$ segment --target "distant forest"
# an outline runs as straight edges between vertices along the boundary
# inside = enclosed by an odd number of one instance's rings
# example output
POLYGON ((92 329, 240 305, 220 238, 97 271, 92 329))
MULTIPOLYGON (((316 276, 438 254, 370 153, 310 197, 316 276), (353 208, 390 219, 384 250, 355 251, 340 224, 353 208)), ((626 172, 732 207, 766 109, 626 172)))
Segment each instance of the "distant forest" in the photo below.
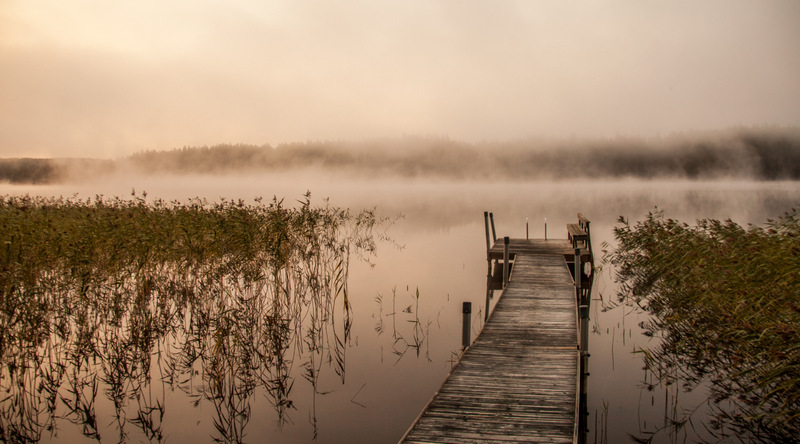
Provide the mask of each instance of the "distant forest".
POLYGON ((0 182, 39 184, 61 182, 122 171, 145 174, 226 174, 320 169, 333 173, 371 177, 426 177, 465 180, 486 180, 502 178, 509 180, 556 180, 614 178, 665 178, 712 179, 733 178, 760 180, 800 180, 800 127, 769 128, 744 128, 713 132, 677 134, 659 138, 563 139, 525 139, 497 142, 467 143, 440 137, 408 137, 357 142, 328 141, 282 144, 275 147, 268 145, 220 145, 209 147, 187 147, 165 151, 144 151, 119 160, 79 159, 0 159, 0 182))
POLYGON ((0 160, 0 182, 16 184, 31 184, 40 185, 58 183, 64 183, 79 180, 85 180, 94 175, 107 175, 112 173, 118 168, 117 161, 102 159, 68 158, 47 159, 36 158, 8 158, 0 160))

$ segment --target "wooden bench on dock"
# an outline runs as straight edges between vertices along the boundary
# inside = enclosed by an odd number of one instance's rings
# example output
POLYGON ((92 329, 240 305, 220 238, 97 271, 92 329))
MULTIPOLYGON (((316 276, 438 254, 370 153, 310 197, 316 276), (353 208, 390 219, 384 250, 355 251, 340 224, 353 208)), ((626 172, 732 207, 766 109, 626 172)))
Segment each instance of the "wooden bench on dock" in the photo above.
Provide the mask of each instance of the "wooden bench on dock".
POLYGON ((568 239, 572 242, 573 248, 576 248, 578 243, 581 242, 591 251, 590 223, 591 222, 580 213, 578 213, 578 224, 567 224, 568 239))

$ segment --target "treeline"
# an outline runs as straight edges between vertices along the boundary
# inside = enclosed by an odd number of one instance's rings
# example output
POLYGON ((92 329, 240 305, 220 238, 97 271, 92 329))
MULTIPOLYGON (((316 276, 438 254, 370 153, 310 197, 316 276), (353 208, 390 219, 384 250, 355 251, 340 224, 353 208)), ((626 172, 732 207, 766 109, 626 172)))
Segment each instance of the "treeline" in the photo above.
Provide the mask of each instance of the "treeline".
POLYGON ((800 179, 800 128, 766 128, 762 129, 743 129, 693 134, 674 135, 657 139, 629 138, 601 139, 524 139, 501 142, 487 142, 474 144, 437 137, 410 137, 359 142, 339 142, 333 141, 284 144, 277 146, 228 145, 137 153, 128 159, 135 168, 145 171, 159 171, 179 173, 225 173, 233 171, 273 170, 291 170, 301 168, 321 168, 333 171, 383 177, 390 175, 405 177, 429 176, 456 179, 493 179, 504 177, 512 180, 633 177, 640 178, 675 177, 695 179, 714 179, 728 177, 764 180, 800 179))
POLYGON ((42 159, 23 158, 19 159, 0 159, 0 178, 6 182, 15 183, 23 183, 40 184, 58 181, 62 179, 59 168, 55 167, 55 162, 51 159, 42 159))
MULTIPOLYGON (((484 180, 502 178, 510 180, 597 178, 657 178, 787 180, 800 179, 800 127, 783 128, 742 128, 724 131, 671 135, 663 138, 559 139, 532 138, 498 142, 469 143, 438 137, 410 137, 353 142, 328 141, 282 144, 275 147, 268 145, 220 145, 209 147, 187 147, 166 151, 145 151, 116 162, 117 167, 145 173, 194 174, 225 174, 247 172, 289 171, 312 168, 350 175, 382 177, 434 177, 462 180, 484 180)), ((24 159, 0 164, 0 180, 34 183, 56 180, 64 176, 58 169, 51 171, 43 167, 38 171, 24 159), (16 169, 7 165, 20 162, 16 169)))
POLYGON ((64 158, 57 159, 39 158, 13 158, 11 159, 0 159, 0 182, 16 184, 44 184, 59 183, 80 180, 85 180, 112 173, 118 168, 115 161, 106 159, 64 158))

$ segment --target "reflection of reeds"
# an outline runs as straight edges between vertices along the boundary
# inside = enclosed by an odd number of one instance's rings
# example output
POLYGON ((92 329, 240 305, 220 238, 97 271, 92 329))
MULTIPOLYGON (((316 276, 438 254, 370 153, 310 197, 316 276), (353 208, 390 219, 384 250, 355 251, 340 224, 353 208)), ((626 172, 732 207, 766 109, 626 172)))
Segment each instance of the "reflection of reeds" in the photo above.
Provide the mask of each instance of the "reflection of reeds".
POLYGON ((184 203, 149 202, 135 194, 132 200, 97 198, 93 200, 0 197, 0 388, 9 395, 0 400, 0 435, 4 441, 37 441, 61 416, 82 426, 84 435, 99 439, 98 414, 112 414, 120 440, 127 440, 126 425, 133 425, 149 440, 161 440, 165 390, 152 391, 155 380, 184 391, 196 404, 205 400, 215 407, 216 440, 242 441, 250 416, 250 401, 256 393, 263 393, 276 410, 280 423, 294 406, 291 394, 294 382, 293 359, 308 357, 311 380, 317 380, 324 353, 330 353, 333 370, 344 380, 345 356, 351 325, 347 280, 350 253, 368 258, 375 248, 371 232, 377 221, 372 211, 355 214, 333 207, 312 208, 308 197, 296 208, 287 208, 277 199, 269 203, 233 201, 210 204, 197 198, 184 203), (112 402, 114 412, 97 412, 95 400, 100 391, 112 402))
MULTIPOLYGON (((424 326, 420 318, 420 310, 419 306, 420 294, 418 287, 410 296, 412 300, 411 304, 409 305, 399 313, 396 312, 395 307, 397 295, 395 286, 392 290, 392 297, 393 311, 385 316, 392 316, 393 334, 392 353, 398 357, 394 364, 399 363, 409 350, 414 350, 416 357, 420 357, 423 345, 427 344, 426 340, 430 334, 430 326, 433 322, 429 320, 424 326), (410 324, 410 329, 408 332, 401 323, 399 329, 396 323, 396 317, 405 315, 406 324, 410 324)), ((426 359, 430 362, 429 350, 426 349, 426 359)))
POLYGON ((606 400, 602 400, 603 409, 600 413, 599 424, 598 423, 598 413, 595 409, 594 432, 594 443, 599 443, 604 444, 608 443, 608 417, 609 405, 606 400))
POLYGON ((379 292, 374 299, 378 306, 377 321, 376 320, 375 330, 379 336, 384 332, 383 313, 383 297, 379 292))

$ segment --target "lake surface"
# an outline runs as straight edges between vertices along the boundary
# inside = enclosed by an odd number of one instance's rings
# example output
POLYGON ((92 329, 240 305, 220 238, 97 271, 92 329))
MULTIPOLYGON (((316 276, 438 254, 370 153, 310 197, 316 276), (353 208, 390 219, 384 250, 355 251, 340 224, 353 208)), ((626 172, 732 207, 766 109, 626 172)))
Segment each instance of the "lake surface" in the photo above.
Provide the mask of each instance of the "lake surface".
MULTIPOLYGON (((241 400, 247 413, 237 417, 210 398, 191 396, 163 377, 159 359, 152 360, 151 381, 145 391, 148 405, 159 405, 159 436, 166 442, 205 442, 221 436, 214 422, 230 422, 243 442, 397 442, 450 371, 461 349, 461 302, 473 302, 473 337, 480 331, 484 310, 486 261, 483 211, 493 211, 498 236, 525 237, 527 218, 531 237, 543 237, 546 219, 548 238, 566 237, 565 223, 574 222, 579 211, 591 219, 596 265, 601 265, 603 242, 613 243, 613 230, 619 215, 636 221, 657 208, 672 217, 691 223, 700 218, 731 219, 741 224, 762 223, 800 204, 800 182, 681 181, 643 181, 639 180, 483 183, 452 182, 431 180, 362 180, 302 173, 282 175, 227 177, 128 177, 75 185, 41 186, 0 185, 0 194, 79 195, 129 196, 132 190, 148 192, 148 199, 227 198, 283 197, 288 205, 310 191, 313 205, 328 197, 332 205, 359 209, 376 207, 380 215, 400 218, 385 230, 392 241, 381 242, 371 264, 351 258, 349 285, 352 314, 349 336, 343 336, 342 363, 329 351, 314 355, 292 349, 286 356, 287 381, 292 384, 280 408, 266 389, 257 387, 241 400), (319 369, 314 378, 305 377, 309 366, 319 369)), ((633 442, 630 437, 648 438, 655 433, 654 443, 713 439, 703 426, 709 411, 702 388, 686 393, 677 383, 665 388, 646 370, 638 349, 653 345, 658 340, 644 335, 640 323, 648 319, 640 309, 618 303, 612 269, 599 270, 594 282, 591 312, 588 442, 633 442), (668 424, 690 418, 679 430, 668 424)), ((128 408, 124 422, 113 416, 113 404, 101 385, 93 396, 99 439, 108 442, 123 438, 134 442, 151 440, 147 431, 134 421, 136 408, 128 408)), ((69 419, 59 406, 53 428, 41 430, 42 442, 70 442, 86 440, 85 425, 69 419)), ((1 425, 19 421, 20 411, 9 407, 7 398, 0 399, 1 425)), ((0 387, 5 394, 11 384, 6 378, 0 387)))

